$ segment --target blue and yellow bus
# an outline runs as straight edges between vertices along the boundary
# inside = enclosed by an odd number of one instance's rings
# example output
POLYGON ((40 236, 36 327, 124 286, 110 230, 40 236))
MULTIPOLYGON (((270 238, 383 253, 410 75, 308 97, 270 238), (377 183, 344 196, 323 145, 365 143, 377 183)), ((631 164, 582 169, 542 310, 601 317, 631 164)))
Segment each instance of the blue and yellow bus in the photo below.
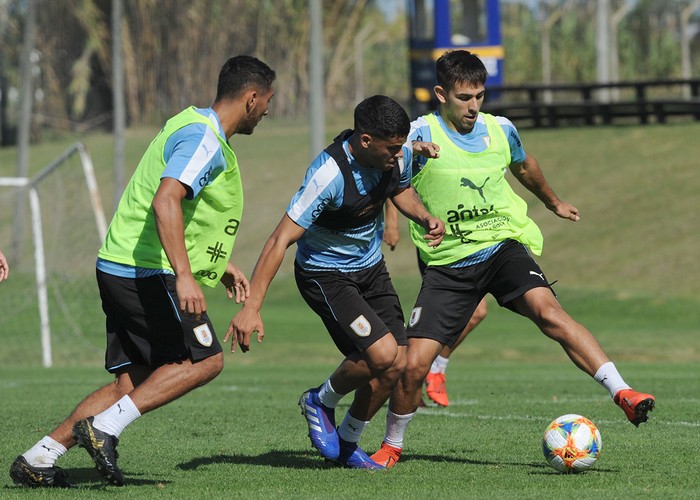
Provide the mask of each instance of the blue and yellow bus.
POLYGON ((500 85, 502 81, 504 51, 501 38, 499 0, 408 0, 410 65, 412 94, 411 99, 411 109, 414 116, 425 113, 434 108, 435 104, 433 90, 435 83, 434 61, 447 50, 465 49, 478 55, 483 61, 489 73, 488 85, 500 85))

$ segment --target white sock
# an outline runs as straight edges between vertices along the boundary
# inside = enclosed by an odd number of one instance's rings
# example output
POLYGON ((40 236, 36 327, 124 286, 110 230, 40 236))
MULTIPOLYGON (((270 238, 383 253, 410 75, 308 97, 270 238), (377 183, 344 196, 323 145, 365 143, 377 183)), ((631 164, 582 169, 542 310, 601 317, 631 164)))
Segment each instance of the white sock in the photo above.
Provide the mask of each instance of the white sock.
POLYGON ((384 440, 386 443, 397 448, 403 448, 403 437, 407 427, 416 412, 404 415, 398 415, 389 410, 387 413, 386 422, 386 434, 384 440))
POLYGON ((325 406, 329 408, 336 408, 338 403, 346 395, 336 393, 332 386, 329 378, 323 385, 320 389, 319 394, 319 399, 321 403, 325 406))
POLYGON ((629 389, 630 387, 622 378, 615 366, 613 362, 606 362, 597 371, 594 376, 594 379, 607 389, 613 398, 617 392, 624 389, 629 389))
POLYGON ((48 436, 45 436, 30 449, 22 455, 26 460, 30 466, 41 468, 46 468, 53 467, 57 459, 67 452, 67 449, 61 444, 48 436))
POLYGON ((113 405, 101 413, 94 417, 93 426, 98 429, 111 435, 118 437, 124 429, 128 425, 141 416, 141 414, 129 396, 125 395, 113 405))
POLYGON ((445 373, 447 366, 449 362, 449 358, 441 357, 443 356, 438 355, 433 362, 429 372, 436 373, 445 373))
POLYGON ((364 430, 369 423, 369 421, 362 421, 351 416, 349 412, 348 412, 338 429, 338 436, 345 441, 355 443, 359 442, 361 436, 364 430))

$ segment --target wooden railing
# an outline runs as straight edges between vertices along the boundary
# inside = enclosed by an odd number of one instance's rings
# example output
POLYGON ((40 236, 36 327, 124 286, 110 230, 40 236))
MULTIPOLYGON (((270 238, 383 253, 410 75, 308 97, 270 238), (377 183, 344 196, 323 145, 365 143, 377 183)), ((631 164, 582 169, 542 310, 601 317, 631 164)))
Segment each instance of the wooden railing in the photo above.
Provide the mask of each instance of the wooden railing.
POLYGON ((670 117, 683 116, 700 121, 700 79, 683 80, 661 80, 599 84, 592 83, 578 84, 528 85, 512 86, 495 86, 487 88, 487 95, 482 109, 486 112, 507 117, 518 127, 553 127, 569 125, 588 125, 622 123, 666 123, 670 117))

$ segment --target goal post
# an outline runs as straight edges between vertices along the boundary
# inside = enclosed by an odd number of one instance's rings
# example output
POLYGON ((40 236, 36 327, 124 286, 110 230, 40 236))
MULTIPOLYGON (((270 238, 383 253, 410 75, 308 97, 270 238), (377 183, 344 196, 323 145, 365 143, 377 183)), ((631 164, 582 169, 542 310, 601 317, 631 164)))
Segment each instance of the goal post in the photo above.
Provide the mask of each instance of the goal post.
MULTIPOLYGON (((95 330, 100 331, 99 322, 102 318, 94 277, 94 266, 97 250, 105 237, 107 225, 91 158, 83 144, 76 142, 32 178, 0 177, 0 248, 7 244, 9 239, 18 237, 32 242, 33 258, 26 256, 15 256, 15 262, 10 262, 11 270, 10 278, 0 285, 0 303, 4 309, 0 323, 4 336, 4 355, 0 355, 0 363, 31 363, 35 348, 37 325, 40 334, 41 364, 46 367, 53 366, 57 356, 61 361, 94 358, 97 351, 95 330), (31 225, 18 234, 9 234, 17 210, 29 210, 31 225)), ((24 247, 13 240, 14 247, 24 247)))

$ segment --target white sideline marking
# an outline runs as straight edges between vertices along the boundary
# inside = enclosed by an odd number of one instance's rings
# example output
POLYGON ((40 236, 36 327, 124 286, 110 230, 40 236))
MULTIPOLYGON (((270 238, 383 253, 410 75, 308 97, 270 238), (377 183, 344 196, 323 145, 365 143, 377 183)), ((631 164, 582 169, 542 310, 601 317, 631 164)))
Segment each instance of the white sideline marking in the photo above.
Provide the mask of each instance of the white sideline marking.
MULTIPOLYGON (((531 421, 548 422, 552 420, 551 416, 547 417, 541 416, 529 416, 525 415, 521 416, 513 415, 479 415, 471 413, 461 413, 443 410, 438 408, 432 409, 419 408, 418 414, 429 416, 444 416, 452 418, 469 418, 479 420, 516 421, 531 421)), ((681 427, 689 427, 693 428, 700 427, 700 422, 674 421, 654 419, 653 411, 650 417, 650 422, 657 425, 661 425, 681 427)), ((627 420, 623 417, 618 420, 596 419, 594 423, 607 424, 613 424, 623 423, 627 424, 627 420)))

